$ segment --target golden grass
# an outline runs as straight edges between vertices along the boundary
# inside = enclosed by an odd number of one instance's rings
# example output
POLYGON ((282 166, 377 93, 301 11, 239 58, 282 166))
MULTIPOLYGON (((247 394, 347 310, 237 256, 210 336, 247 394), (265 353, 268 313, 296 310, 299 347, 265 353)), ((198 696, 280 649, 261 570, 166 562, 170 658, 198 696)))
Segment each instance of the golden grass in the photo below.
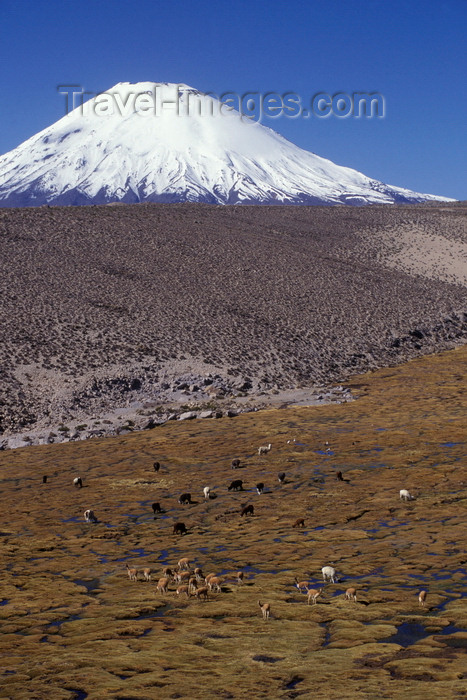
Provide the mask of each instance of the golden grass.
POLYGON ((3 581, 1 698, 206 698, 377 698, 461 697, 464 689, 467 612, 465 601, 465 561, 466 451, 465 436, 467 347, 354 378, 349 384, 360 399, 350 404, 256 412, 219 420, 171 423, 152 431, 88 442, 34 447, 1 453, 3 581), (174 565, 184 555, 196 565, 224 577, 223 593, 211 593, 207 602, 177 597, 172 583, 168 595, 158 595, 155 586, 165 564, 174 565), (320 588, 321 566, 331 564, 343 580, 327 586, 314 606, 294 587, 294 576, 320 588), (405 648, 388 640, 404 622, 422 633, 405 648), (152 582, 129 582, 126 566, 152 567, 152 582), (244 479, 246 492, 227 492, 227 486, 234 477, 244 479), (177 520, 187 523, 188 535, 173 536, 172 527, 177 520), (257 600, 271 603, 271 619, 263 621, 257 600), (399 488, 408 488, 418 499, 404 504, 399 499, 399 488), (348 585, 357 587, 358 603, 346 601, 343 595, 348 585), (92 507, 100 523, 84 524, 83 511, 92 507), (178 495, 190 491, 196 505, 179 506, 178 495), (256 515, 240 518, 241 505, 252 502, 256 515), (201 489, 209 484, 218 497, 205 503, 201 489), (258 457, 256 448, 267 441, 274 445, 268 455, 258 457), (159 500, 165 512, 153 519, 151 502, 159 500), (246 467, 232 472, 229 462, 238 455, 246 467), (427 608, 418 606, 418 591, 428 590, 427 608), (254 485, 264 480, 268 491, 259 497, 254 485), (245 585, 237 585, 234 573, 245 571, 245 585), (84 489, 72 487, 75 475, 83 477, 84 489), (305 517, 305 528, 291 528, 297 517, 305 517), (277 471, 287 473, 286 484, 279 485, 277 471), (151 467, 156 458, 163 465, 157 474, 151 467), (336 481, 339 469, 347 481, 336 481), (293 437, 301 444, 286 444, 293 437))

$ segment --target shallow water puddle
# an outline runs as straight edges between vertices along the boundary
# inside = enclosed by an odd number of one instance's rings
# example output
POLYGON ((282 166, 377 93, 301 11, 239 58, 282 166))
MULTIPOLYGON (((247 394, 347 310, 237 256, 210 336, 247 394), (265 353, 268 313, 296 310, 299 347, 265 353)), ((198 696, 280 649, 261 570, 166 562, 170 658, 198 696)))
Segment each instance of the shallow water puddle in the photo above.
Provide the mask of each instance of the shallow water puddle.
POLYGON ((79 689, 70 688, 66 688, 66 690, 70 690, 69 691, 74 693, 74 695, 73 700, 84 700, 89 696, 86 692, 79 689))
POLYGON ((85 587, 88 593, 93 594, 95 590, 100 588, 100 578, 94 578, 92 579, 73 579, 73 583, 80 586, 85 587))
POLYGON ((404 648, 412 645, 422 639, 429 636, 429 634, 421 624, 413 622, 406 622, 401 624, 397 628, 397 632, 389 637, 377 640, 379 643, 393 643, 398 644, 404 648))

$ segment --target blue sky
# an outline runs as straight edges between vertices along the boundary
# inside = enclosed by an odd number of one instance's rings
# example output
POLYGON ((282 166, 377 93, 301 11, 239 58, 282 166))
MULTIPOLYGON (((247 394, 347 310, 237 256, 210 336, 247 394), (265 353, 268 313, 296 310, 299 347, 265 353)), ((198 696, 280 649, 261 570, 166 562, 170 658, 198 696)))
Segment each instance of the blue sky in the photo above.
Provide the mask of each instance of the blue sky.
POLYGON ((79 84, 89 91, 100 92, 121 81, 182 82, 218 94, 225 92, 295 92, 305 101, 317 93, 379 92, 385 97, 386 113, 384 119, 296 118, 262 120, 299 146, 385 182, 423 192, 467 199, 467 53, 466 48, 467 0, 385 0, 288 0, 212 1, 98 0, 0 0, 0 153, 5 153, 64 115, 64 98, 55 90, 58 84, 79 84))

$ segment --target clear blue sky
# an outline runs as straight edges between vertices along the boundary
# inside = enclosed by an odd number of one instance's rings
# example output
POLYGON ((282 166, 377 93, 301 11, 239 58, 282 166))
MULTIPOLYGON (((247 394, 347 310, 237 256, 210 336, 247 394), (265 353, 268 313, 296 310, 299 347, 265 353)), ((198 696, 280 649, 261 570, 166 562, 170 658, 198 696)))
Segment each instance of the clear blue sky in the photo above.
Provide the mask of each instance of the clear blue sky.
POLYGON ((305 99, 319 92, 380 92, 386 99, 385 119, 298 118, 263 121, 299 146, 388 183, 424 192, 467 199, 467 0, 298 0, 176 1, 138 0, 0 0, 0 153, 4 153, 64 115, 64 98, 55 91, 58 84, 78 84, 95 93, 122 81, 184 82, 205 92, 295 92, 305 99))

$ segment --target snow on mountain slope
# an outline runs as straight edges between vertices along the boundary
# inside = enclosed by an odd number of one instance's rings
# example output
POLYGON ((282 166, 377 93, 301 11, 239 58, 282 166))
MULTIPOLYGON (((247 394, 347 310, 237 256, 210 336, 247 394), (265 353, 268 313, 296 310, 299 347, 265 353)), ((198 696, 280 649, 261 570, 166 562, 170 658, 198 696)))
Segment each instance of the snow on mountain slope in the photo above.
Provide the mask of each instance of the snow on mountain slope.
POLYGON ((145 83, 119 83, 106 93, 97 96, 0 158, 0 206, 35 206, 45 204, 98 204, 112 202, 169 201, 194 201, 214 203, 283 203, 287 204, 342 203, 352 204, 410 202, 447 199, 390 186, 297 147, 274 131, 227 108, 218 101, 185 85, 145 83))

